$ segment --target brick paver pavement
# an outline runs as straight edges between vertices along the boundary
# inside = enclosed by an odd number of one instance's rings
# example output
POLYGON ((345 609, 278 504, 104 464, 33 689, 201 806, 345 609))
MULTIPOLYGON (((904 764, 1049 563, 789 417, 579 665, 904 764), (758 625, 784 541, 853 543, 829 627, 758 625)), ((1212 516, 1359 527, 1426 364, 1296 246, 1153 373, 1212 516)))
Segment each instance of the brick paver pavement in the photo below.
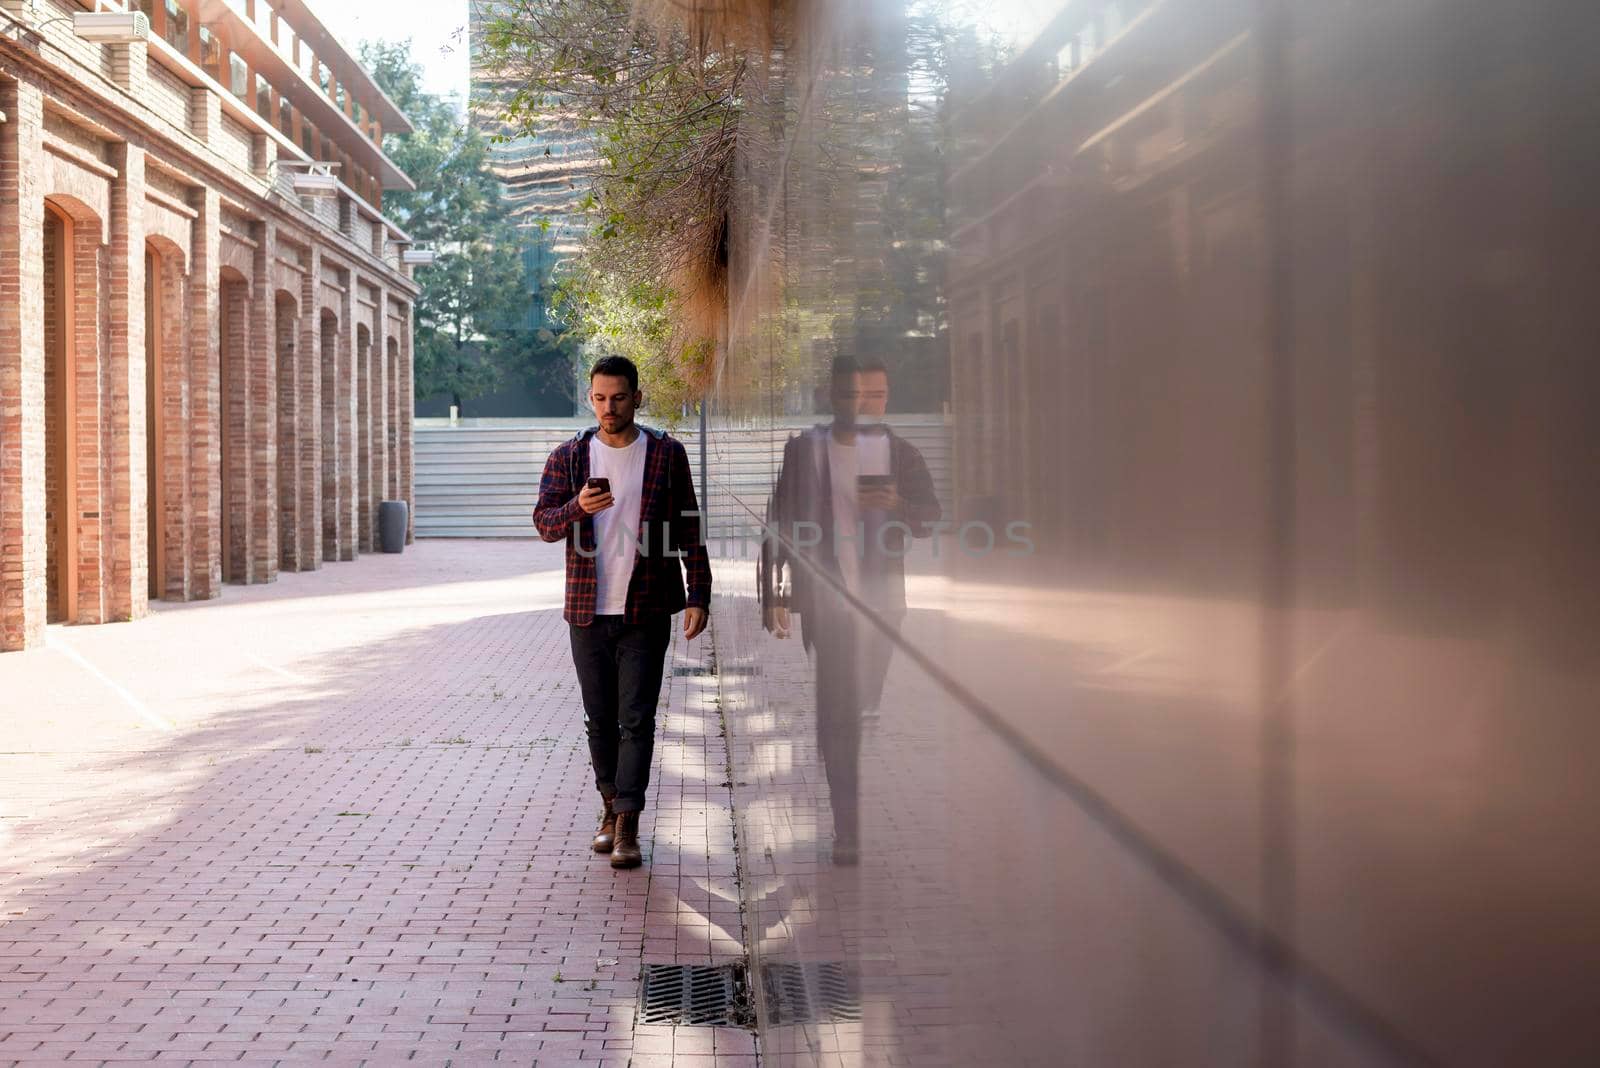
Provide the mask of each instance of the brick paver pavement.
MULTIPOLYGON (((619 874, 587 848, 596 808, 564 628, 560 547, 528 542, 422 542, 399 556, 371 556, 256 588, 229 588, 220 603, 162 607, 139 625, 51 629, 49 647, 0 658, 0 1064, 222 1060, 275 1062, 755 1065, 756 1048, 748 1031, 633 1026, 640 963, 725 961, 743 954, 726 762, 712 678, 679 672, 670 677, 659 730, 653 804, 642 825, 647 867, 619 874)), ((699 665, 710 643, 677 638, 668 665, 699 665)))

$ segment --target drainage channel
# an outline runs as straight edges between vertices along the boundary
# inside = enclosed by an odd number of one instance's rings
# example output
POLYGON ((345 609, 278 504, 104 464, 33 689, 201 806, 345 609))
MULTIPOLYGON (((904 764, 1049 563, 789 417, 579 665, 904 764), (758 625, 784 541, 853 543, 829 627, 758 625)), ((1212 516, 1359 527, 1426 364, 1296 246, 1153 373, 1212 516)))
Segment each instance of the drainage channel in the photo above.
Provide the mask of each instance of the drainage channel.
POLYGON ((637 1019, 639 1023, 753 1028, 755 1020, 746 965, 741 962, 727 965, 645 965, 642 972, 637 1019))
MULTIPOLYGON (((757 1023, 747 960, 717 965, 691 964, 643 964, 641 970, 635 1023, 642 1025, 668 1025, 676 1027, 732 1027, 754 1032, 757 1023)), ((733 810, 731 756, 726 747, 726 720, 723 714, 719 675, 724 672, 746 674, 732 665, 719 666, 715 645, 716 627, 710 627, 708 656, 701 663, 677 662, 669 669, 674 678, 704 679, 710 711, 714 712, 724 744, 722 761, 729 778, 722 784, 728 791, 726 816, 732 822, 736 879, 742 878, 737 823, 733 810)), ((740 940, 748 947, 749 934, 744 922, 741 887, 740 940)))

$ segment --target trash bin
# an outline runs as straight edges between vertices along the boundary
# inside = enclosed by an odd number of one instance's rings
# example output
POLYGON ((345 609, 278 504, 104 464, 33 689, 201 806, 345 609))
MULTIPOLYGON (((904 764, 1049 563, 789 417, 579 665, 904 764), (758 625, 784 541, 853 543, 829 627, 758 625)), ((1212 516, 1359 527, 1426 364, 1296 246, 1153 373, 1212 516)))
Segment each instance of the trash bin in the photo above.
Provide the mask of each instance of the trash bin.
POLYGON ((408 504, 402 500, 386 500, 380 502, 378 519, 380 540, 382 551, 386 553, 401 553, 405 546, 408 521, 408 504))

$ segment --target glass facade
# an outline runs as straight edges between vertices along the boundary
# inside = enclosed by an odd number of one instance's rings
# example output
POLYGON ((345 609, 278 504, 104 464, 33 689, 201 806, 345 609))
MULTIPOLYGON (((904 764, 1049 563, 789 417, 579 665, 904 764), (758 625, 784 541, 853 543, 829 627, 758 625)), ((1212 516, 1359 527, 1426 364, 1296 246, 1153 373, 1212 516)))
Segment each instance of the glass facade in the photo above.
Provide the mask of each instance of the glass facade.
POLYGON ((706 493, 717 562, 716 660, 744 876, 740 887, 765 1057, 772 1063, 1219 1065, 1579 1064, 1600 1050, 1600 1028, 1581 1000, 1599 956, 1600 780, 1593 772, 1600 684, 1600 503, 1594 461, 1600 414, 1596 161, 1596 8, 1584 3, 1081 2, 1030 6, 872 0, 789 28, 745 99, 729 247, 730 337, 713 396, 706 493), (847 989, 856 1008, 822 1012, 817 976, 847 989), (784 991, 811 982, 809 1013, 784 991))

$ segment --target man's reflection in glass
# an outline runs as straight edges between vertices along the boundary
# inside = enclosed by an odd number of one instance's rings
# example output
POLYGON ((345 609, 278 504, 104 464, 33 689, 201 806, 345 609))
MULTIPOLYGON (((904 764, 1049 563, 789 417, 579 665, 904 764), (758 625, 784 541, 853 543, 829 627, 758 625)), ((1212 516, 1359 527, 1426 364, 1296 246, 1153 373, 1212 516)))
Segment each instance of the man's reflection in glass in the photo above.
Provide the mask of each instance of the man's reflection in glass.
POLYGON ((884 365, 841 357, 833 362, 830 387, 833 421, 793 436, 786 444, 781 471, 768 506, 768 529, 760 565, 764 625, 778 639, 790 636, 791 614, 799 614, 802 639, 815 665, 818 742, 834 815, 834 863, 855 864, 859 854, 858 775, 862 715, 878 709, 892 649, 888 634, 897 630, 906 610, 904 564, 909 538, 927 536, 942 513, 928 466, 917 449, 883 424, 890 389, 884 365))

